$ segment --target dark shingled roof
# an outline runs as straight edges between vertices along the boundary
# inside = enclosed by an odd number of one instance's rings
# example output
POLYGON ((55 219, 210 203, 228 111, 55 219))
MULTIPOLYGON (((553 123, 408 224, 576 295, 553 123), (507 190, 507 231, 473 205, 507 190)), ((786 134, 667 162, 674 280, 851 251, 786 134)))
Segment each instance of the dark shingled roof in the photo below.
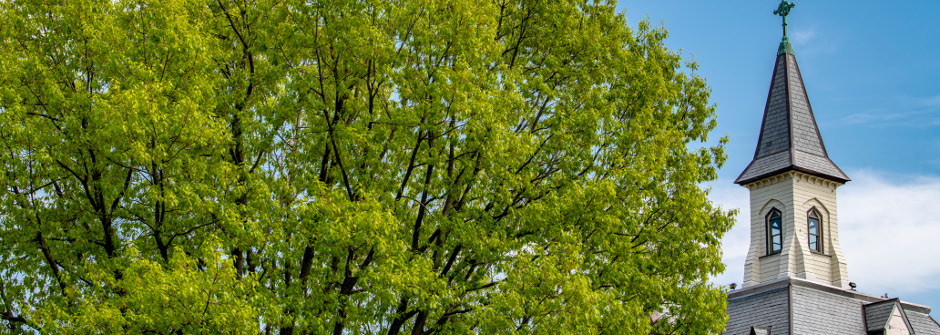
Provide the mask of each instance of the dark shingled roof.
POLYGON ((786 278, 776 281, 730 292, 728 298, 727 313, 729 317, 724 335, 750 335, 755 328, 771 328, 774 334, 814 334, 859 335, 875 330, 882 329, 886 323, 894 306, 898 306, 907 323, 916 335, 940 335, 940 325, 929 315, 930 307, 909 303, 896 298, 888 299, 795 278, 786 278))
POLYGON ((866 327, 867 331, 882 330, 891 316, 891 314, 897 302, 894 299, 863 305, 865 315, 866 327))
POLYGON ((789 287, 784 283, 776 287, 764 286, 765 290, 736 297, 729 296, 727 311, 729 317, 724 334, 729 335, 749 335, 753 327, 760 327, 771 328, 775 334, 790 334, 789 325, 789 287))
MULTIPOLYGON (((913 326, 907 315, 905 309, 901 307, 901 301, 897 298, 871 303, 863 305, 863 309, 866 322, 866 328, 869 333, 882 333, 885 329, 885 327, 892 316, 893 310, 897 307, 905 324, 911 330, 913 326)), ((933 329, 928 325, 925 329, 933 329)))
POLYGON ((792 170, 799 171, 842 183, 850 180, 829 158, 818 129, 795 56, 787 52, 777 56, 757 147, 754 158, 734 183, 742 185, 780 173, 792 170))
POLYGON ((940 334, 940 325, 928 314, 913 310, 904 310, 912 327, 918 335, 927 334, 935 335, 940 334))
POLYGON ((865 327, 861 307, 862 301, 848 298, 837 291, 820 290, 810 286, 794 285, 792 289, 793 315, 792 334, 861 334, 865 334, 865 327))

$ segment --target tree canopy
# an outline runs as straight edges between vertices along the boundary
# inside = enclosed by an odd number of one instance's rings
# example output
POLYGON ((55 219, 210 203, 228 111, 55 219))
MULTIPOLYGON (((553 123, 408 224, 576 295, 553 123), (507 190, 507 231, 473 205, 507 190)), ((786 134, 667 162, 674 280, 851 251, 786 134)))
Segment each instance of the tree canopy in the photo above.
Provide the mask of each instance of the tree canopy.
POLYGON ((612 1, 513 1, 79 0, 59 2, 13 0, 0 2, 0 262, 0 315, 9 332, 74 333, 256 333, 409 334, 578 333, 582 334, 715 333, 724 328, 725 291, 706 280, 723 269, 719 241, 732 224, 731 213, 712 205, 701 185, 716 178, 716 170, 724 161, 723 142, 705 143, 716 123, 707 85, 694 66, 664 45, 666 30, 641 21, 631 27, 612 1))

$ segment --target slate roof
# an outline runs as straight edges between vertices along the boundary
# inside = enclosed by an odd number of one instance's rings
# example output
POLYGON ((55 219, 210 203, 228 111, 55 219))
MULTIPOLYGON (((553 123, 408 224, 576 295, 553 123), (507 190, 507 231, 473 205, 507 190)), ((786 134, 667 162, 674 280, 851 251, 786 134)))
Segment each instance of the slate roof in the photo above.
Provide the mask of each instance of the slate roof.
POLYGON ((893 308, 896 304, 908 319, 908 323, 916 335, 940 335, 940 325, 929 315, 930 307, 909 303, 896 298, 888 299, 795 278, 786 278, 780 280, 731 292, 728 298, 727 312, 729 317, 724 335, 749 335, 753 328, 771 328, 774 335, 783 334, 809 334, 862 335, 871 330, 882 329, 893 308), (887 312, 883 311, 882 306, 887 306, 887 312))
POLYGON ((940 334, 940 324, 927 313, 925 313, 913 310, 906 310, 905 312, 910 322, 912 328, 915 330, 916 334, 928 334, 933 335, 940 334))
POLYGON ((749 335, 753 327, 771 328, 774 334, 789 334, 789 292, 787 286, 769 288, 758 293, 733 299, 729 297, 727 308, 729 319, 726 324, 726 331, 722 334, 737 335, 749 335))
POLYGON ((792 289, 793 293, 792 297, 794 314, 793 315, 792 334, 851 334, 858 335, 866 333, 861 306, 863 301, 846 297, 836 292, 798 285, 794 285, 792 289))
POLYGON ((863 305, 867 331, 882 330, 891 316, 892 311, 897 303, 896 299, 881 301, 863 305))
POLYGON ((742 185, 780 173, 795 170, 843 183, 850 180, 829 158, 818 129, 795 56, 789 53, 778 54, 776 61, 762 123, 761 130, 754 158, 737 179, 735 183, 742 185))

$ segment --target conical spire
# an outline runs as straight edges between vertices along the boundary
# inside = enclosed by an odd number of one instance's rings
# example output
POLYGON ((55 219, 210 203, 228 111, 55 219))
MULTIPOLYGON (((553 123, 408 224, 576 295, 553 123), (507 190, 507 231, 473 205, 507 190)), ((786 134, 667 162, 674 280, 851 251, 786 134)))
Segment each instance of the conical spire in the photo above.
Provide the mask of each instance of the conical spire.
POLYGON ((735 183, 743 185, 760 179, 791 170, 799 171, 842 183, 850 180, 829 158, 819 132, 795 57, 786 35, 786 16, 793 5, 784 0, 775 13, 784 17, 784 37, 777 56, 769 93, 765 109, 757 148, 753 160, 737 179, 735 183))

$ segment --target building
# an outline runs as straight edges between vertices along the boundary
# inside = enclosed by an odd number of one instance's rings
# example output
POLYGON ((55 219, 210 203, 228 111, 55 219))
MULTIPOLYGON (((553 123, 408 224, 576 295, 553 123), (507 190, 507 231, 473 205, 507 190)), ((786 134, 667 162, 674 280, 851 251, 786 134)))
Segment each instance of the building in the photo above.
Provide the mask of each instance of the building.
POLYGON ((846 260, 839 244, 836 188, 851 180, 842 170, 830 160, 818 129, 793 49, 787 37, 786 18, 793 4, 784 0, 774 13, 783 17, 784 34, 778 50, 754 159, 734 182, 750 190, 750 246, 746 259, 743 286, 728 293, 728 319, 725 334, 940 334, 940 325, 929 315, 930 307, 907 302, 896 298, 881 297, 857 292, 849 279, 846 260))

